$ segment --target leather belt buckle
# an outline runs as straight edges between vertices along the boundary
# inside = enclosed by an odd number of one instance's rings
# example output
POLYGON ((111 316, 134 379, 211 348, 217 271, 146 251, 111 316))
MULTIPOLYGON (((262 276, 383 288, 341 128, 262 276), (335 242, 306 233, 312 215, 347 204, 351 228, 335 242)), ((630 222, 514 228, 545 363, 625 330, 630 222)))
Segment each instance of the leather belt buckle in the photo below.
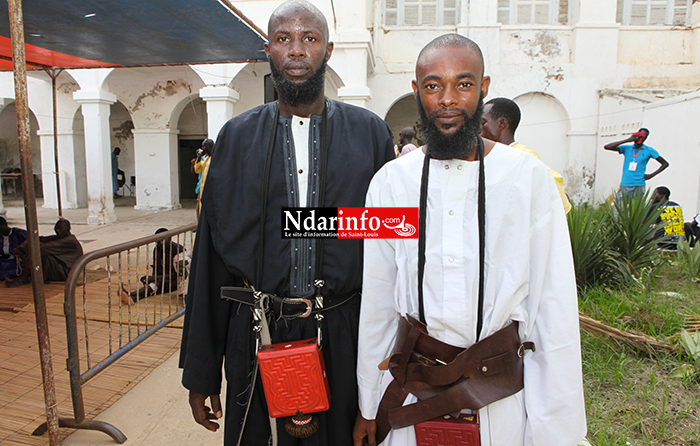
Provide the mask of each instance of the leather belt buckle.
POLYGON ((520 357, 524 357, 525 350, 530 350, 535 353, 536 349, 535 344, 532 342, 529 341, 521 343, 517 351, 517 355, 520 357))
POLYGON ((301 318, 305 318, 309 316, 313 310, 313 306, 311 300, 306 298, 287 298, 285 299, 286 303, 302 303, 306 305, 306 311, 297 317, 301 318))

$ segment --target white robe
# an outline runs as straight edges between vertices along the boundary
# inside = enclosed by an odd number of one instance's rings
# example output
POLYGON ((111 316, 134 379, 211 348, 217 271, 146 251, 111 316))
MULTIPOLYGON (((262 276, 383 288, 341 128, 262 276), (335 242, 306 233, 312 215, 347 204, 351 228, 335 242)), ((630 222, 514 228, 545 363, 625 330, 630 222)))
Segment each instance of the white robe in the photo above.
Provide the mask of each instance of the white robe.
MULTIPOLYGON (((526 352, 524 359, 524 390, 479 410, 482 446, 534 445, 539 446, 574 446, 585 437, 586 427, 582 380, 576 285, 568 229, 562 204, 555 184, 545 165, 534 157, 498 143, 485 158, 486 195, 486 239, 484 315, 481 339, 518 320, 520 340, 535 342, 536 352, 526 352)), ((450 344, 465 347, 475 342, 478 283, 478 230, 477 207, 478 162, 430 160, 424 302, 428 329, 431 335, 450 344)), ((417 275, 418 239, 366 239, 364 246, 364 272, 357 369, 360 409, 365 418, 374 419, 383 391, 392 379, 389 373, 378 370, 377 365, 390 355, 394 345, 399 316, 409 313, 418 318, 417 275)), ((373 178, 367 196, 366 207, 418 207, 423 150, 417 150, 385 165, 373 178)), ((413 427, 391 431, 383 445, 415 445, 413 427)), ((416 400, 410 394, 407 403, 416 400)))

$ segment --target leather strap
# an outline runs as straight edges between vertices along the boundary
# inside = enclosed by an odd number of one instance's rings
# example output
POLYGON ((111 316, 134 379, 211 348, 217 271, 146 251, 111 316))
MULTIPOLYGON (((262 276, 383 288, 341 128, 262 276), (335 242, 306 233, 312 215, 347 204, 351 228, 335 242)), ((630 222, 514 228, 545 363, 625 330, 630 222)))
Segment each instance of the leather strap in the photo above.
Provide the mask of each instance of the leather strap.
MULTIPOLYGON (((483 322, 484 278, 485 246, 485 184, 484 149, 483 139, 479 136, 477 140, 476 157, 479 161, 478 194, 479 253, 478 307, 477 312, 476 339, 480 339, 483 322)), ((426 259, 425 255, 427 232, 427 203, 429 168, 431 156, 430 147, 428 147, 424 160, 421 179, 419 205, 418 287, 419 311, 419 318, 422 323, 427 325, 424 312, 423 291, 423 283, 426 259)))
POLYGON ((442 354, 450 345, 431 337, 426 333, 421 333, 419 341, 415 343, 416 347, 411 356, 400 353, 393 354, 389 364, 389 369, 397 381, 401 376, 406 382, 421 381, 433 386, 443 386, 452 384, 463 378, 472 378, 479 377, 483 373, 486 377, 506 371, 518 362, 518 352, 521 345, 517 331, 518 323, 512 323, 467 349, 460 349, 456 355, 442 354), (409 357, 418 358, 403 367, 403 359, 409 357), (437 356, 433 353, 438 353, 444 359, 437 358, 440 362, 434 360, 428 356, 437 356))
MULTIPOLYGON (((315 299, 311 298, 294 298, 267 294, 270 306, 276 319, 293 319, 299 317, 308 317, 311 313, 324 312, 342 305, 349 301, 353 298, 360 295, 360 291, 340 296, 325 297, 323 308, 317 307, 315 299)), ((225 286, 220 288, 220 298, 247 305, 254 306, 256 299, 252 288, 225 286)))
POLYGON ((523 387, 523 364, 522 357, 526 349, 535 350, 535 345, 530 342, 520 343, 517 321, 510 324, 466 349, 453 346, 428 336, 426 325, 408 315, 400 321, 395 352, 390 359, 389 369, 394 379, 385 392, 376 417, 377 425, 377 443, 382 442, 390 430, 409 426, 450 413, 457 413, 464 409, 476 410, 520 391, 523 387), (420 400, 413 404, 402 406, 409 392, 420 400))

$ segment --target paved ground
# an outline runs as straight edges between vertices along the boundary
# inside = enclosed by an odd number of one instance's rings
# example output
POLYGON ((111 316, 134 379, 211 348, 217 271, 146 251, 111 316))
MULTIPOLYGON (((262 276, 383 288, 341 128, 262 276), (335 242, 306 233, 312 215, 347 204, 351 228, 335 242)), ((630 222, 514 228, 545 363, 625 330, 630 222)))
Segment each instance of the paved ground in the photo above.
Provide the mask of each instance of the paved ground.
MULTIPOLYGON (((151 235, 160 227, 171 229, 195 222, 195 200, 183 200, 183 205, 181 209, 170 211, 134 210, 135 198, 131 197, 115 199, 115 211, 118 220, 114 223, 99 226, 87 224, 87 209, 63 209, 63 216, 71 222, 72 231, 82 243, 85 251, 90 251, 146 236, 151 235)), ((9 225, 26 228, 24 210, 22 202, 17 200, 8 200, 5 196, 4 201, 6 213, 5 217, 9 225)), ((54 235, 53 226, 58 218, 58 210, 42 208, 39 201, 37 207, 37 213, 40 235, 54 235)))
MULTIPOLYGON (((223 426, 215 434, 194 423, 187 400, 187 392, 180 384, 181 372, 177 365, 178 354, 175 354, 108 409, 95 418, 108 422, 119 428, 128 437, 125 446, 175 446, 182 445, 221 446, 223 442, 223 426)), ((61 444, 65 446, 115 446, 115 442, 105 434, 91 431, 78 431, 64 440, 61 444)))
MULTIPOLYGON (((178 355, 175 354, 97 418, 108 422, 120 429, 128 438, 126 445, 146 445, 150 446, 169 445, 223 445, 223 428, 216 433, 212 433, 199 426, 193 421, 187 401, 187 393, 180 383, 181 373, 177 366, 178 355)), ((194 200, 184 201, 182 209, 171 211, 146 211, 134 209, 134 198, 115 199, 117 222, 102 226, 87 225, 87 209, 64 210, 63 216, 71 221, 72 231, 82 243, 86 252, 153 234, 160 227, 174 228, 195 222, 194 200)), ((61 445, 116 445, 114 441, 105 434, 91 431, 78 431, 63 441, 61 445)), ((6 218, 9 225, 26 228, 22 201, 5 199, 6 218)), ((58 210, 42 208, 39 201, 37 208, 40 235, 51 235, 58 216, 58 210)))

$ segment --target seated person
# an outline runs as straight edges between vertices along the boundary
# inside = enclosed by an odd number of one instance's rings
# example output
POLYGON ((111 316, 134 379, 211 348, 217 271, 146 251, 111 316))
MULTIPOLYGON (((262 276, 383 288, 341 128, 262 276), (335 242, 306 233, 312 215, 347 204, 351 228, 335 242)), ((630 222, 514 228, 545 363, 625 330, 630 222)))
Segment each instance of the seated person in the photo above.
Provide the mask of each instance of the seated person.
POLYGON ((684 228, 685 236, 689 243, 690 247, 694 247, 696 242, 700 237, 700 212, 694 217, 692 222, 688 222, 684 223, 684 228))
MULTIPOLYGON (((185 276, 187 270, 184 264, 186 256, 186 251, 183 246, 167 238, 168 239, 158 241, 153 251, 153 263, 150 268, 153 268, 153 275, 143 276, 139 279, 144 286, 130 293, 126 290, 122 283, 121 299, 124 304, 129 305, 148 296, 150 296, 160 293, 166 293, 178 290, 178 279, 185 276), (185 253, 182 257, 179 253, 185 253)), ((154 234, 166 232, 167 228, 159 228, 154 234)))
MULTIPOLYGON (((71 228, 70 222, 65 219, 59 219, 54 226, 55 235, 39 237, 41 260, 43 271, 43 279, 46 284, 52 281, 65 281, 71 269, 75 263, 83 254, 82 246, 75 236, 70 232, 71 228)), ((31 258, 27 240, 14 250, 15 255, 26 255, 22 265, 22 273, 15 279, 5 279, 6 285, 12 287, 26 284, 30 282, 30 272, 31 258)))
POLYGON ((678 241, 685 236, 685 232, 681 206, 670 200, 670 190, 663 186, 655 188, 652 197, 652 210, 660 206, 662 209, 661 214, 656 222, 658 224, 663 223, 663 228, 658 229, 655 233, 655 238, 661 239, 657 245, 661 249, 676 250, 678 241))
POLYGON ((0 281, 17 277, 20 273, 18 266, 21 268, 21 263, 24 259, 24 255, 20 255, 19 260, 14 254, 14 250, 27 240, 27 234, 26 230, 16 227, 10 228, 5 218, 0 217, 0 281))

